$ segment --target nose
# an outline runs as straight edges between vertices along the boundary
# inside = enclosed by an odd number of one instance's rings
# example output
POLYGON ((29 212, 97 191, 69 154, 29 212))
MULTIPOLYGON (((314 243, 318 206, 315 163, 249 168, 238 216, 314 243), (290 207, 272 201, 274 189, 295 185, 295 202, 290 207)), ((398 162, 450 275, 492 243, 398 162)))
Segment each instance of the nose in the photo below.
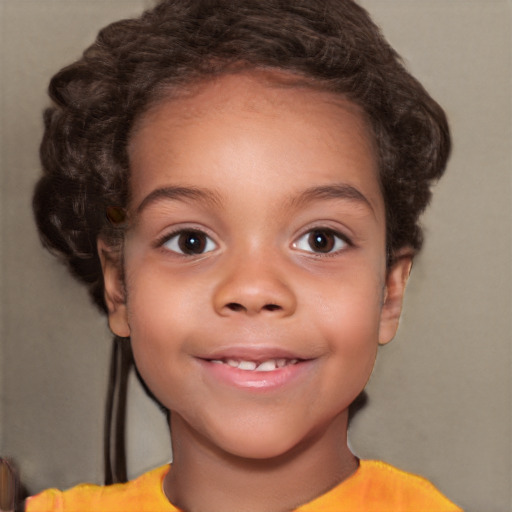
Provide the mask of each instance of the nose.
POLYGON ((281 278, 282 271, 274 264, 262 258, 253 257, 240 264, 233 261, 228 263, 223 277, 215 289, 213 299, 215 311, 221 316, 242 315, 252 316, 266 314, 278 317, 286 317, 291 315, 295 312, 297 304, 295 294, 288 284, 281 278))

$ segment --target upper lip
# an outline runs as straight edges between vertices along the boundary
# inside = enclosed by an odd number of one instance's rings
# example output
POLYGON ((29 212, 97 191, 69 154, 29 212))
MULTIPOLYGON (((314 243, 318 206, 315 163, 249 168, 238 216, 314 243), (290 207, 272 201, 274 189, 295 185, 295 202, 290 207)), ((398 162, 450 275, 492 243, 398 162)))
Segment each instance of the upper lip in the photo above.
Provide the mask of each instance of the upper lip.
POLYGON ((257 362, 261 362, 273 359, 293 359, 304 360, 309 358, 305 357, 300 354, 281 347, 261 346, 234 346, 213 350, 197 357, 201 359, 208 360, 221 360, 230 359, 252 361, 257 362))

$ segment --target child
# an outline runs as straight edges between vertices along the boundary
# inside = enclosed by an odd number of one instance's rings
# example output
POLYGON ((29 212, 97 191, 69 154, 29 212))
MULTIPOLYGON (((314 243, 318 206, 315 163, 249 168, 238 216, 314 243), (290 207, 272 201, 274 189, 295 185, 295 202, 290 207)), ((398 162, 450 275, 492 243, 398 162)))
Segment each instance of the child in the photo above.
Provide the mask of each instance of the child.
POLYGON ((137 368, 149 390, 168 412, 173 448, 173 464, 152 471, 131 482, 104 487, 83 485, 62 493, 52 489, 28 500, 26 510, 99 511, 275 512, 286 511, 460 511, 425 480, 377 461, 360 461, 347 447, 348 410, 370 377, 378 345, 388 343, 395 335, 412 260, 423 241, 417 218, 429 202, 431 184, 442 175, 451 146, 444 112, 405 70, 364 10, 349 0, 163 0, 139 19, 119 22, 104 29, 82 59, 56 74, 49 88, 55 106, 47 111, 41 155, 45 174, 37 186, 33 205, 43 240, 88 287, 95 302, 107 313, 111 331, 131 344, 137 368))

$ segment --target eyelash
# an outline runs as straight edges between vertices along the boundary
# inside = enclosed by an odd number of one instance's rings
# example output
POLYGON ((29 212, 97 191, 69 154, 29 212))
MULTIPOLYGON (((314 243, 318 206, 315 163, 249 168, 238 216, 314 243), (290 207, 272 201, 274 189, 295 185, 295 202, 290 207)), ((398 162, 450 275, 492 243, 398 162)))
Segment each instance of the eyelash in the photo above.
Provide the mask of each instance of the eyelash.
POLYGON ((299 237, 292 245, 294 248, 307 253, 324 256, 332 256, 344 251, 348 247, 354 246, 353 245, 352 241, 345 235, 331 228, 318 227, 309 230, 299 237), (311 250, 298 246, 304 239, 310 248, 315 238, 321 244, 320 237, 324 237, 324 241, 327 234, 326 247, 327 250, 311 250))
MULTIPOLYGON (((213 251, 218 245, 203 231, 199 229, 190 228, 188 229, 181 229, 168 234, 167 234, 156 242, 156 247, 160 247, 167 251, 175 253, 182 256, 198 256, 213 251), (180 235, 191 235, 196 237, 195 240, 199 240, 201 252, 196 253, 192 251, 195 249, 192 247, 188 253, 187 250, 180 246, 180 235), (166 246, 171 242, 175 240, 175 242, 171 245, 172 247, 166 246)), ((189 237, 189 242, 192 242, 189 237)))
MULTIPOLYGON (((342 233, 330 228, 317 227, 309 230, 302 235, 291 244, 293 248, 306 253, 311 253, 316 255, 329 256, 337 254, 343 251, 348 247, 353 245, 350 239, 342 233), (318 243, 321 247, 312 248, 314 243, 318 243), (303 246, 304 242, 309 245, 309 249, 303 246)), ((189 228, 191 229, 181 229, 166 235, 157 241, 155 245, 173 253, 183 256, 199 256, 215 250, 218 246, 205 232, 199 229, 189 228), (188 240, 180 240, 181 235, 189 235, 188 240), (182 246, 188 242, 190 244, 189 248, 182 246), (193 252, 196 248, 201 252, 193 252)))

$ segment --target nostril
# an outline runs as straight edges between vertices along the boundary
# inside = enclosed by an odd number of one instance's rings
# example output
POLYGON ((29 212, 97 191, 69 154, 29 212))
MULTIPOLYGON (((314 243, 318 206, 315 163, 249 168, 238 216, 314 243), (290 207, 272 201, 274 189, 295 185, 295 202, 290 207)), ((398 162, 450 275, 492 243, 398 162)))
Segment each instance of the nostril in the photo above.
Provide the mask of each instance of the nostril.
POLYGON ((278 305, 274 304, 266 304, 263 309, 267 310, 268 311, 274 311, 279 310, 282 308, 278 305))
MULTIPOLYGON (((243 305, 239 303, 232 302, 225 305, 230 310, 234 312, 245 312, 249 310, 243 305)), ((269 312, 277 311, 282 309, 282 307, 276 304, 269 303, 271 304, 265 304, 261 309, 261 311, 271 311, 269 312)))
POLYGON ((241 304, 232 302, 232 303, 227 304, 226 307, 235 312, 245 311, 246 308, 243 306, 241 304))

